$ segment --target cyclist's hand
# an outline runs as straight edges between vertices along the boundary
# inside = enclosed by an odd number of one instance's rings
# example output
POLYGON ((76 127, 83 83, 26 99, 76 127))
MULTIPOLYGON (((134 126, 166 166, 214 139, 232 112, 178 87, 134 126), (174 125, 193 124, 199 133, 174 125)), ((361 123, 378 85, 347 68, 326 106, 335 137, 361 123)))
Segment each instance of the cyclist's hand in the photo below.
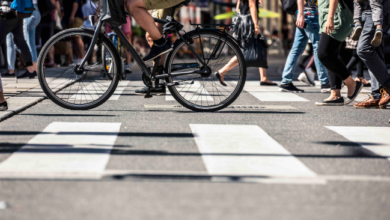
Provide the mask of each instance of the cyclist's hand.
POLYGON ((296 22, 296 26, 302 29, 303 27, 304 29, 305 19, 305 18, 303 14, 299 14, 296 22))
POLYGON ((255 35, 259 35, 260 33, 260 29, 258 25, 257 26, 256 24, 255 29, 254 31, 255 35))

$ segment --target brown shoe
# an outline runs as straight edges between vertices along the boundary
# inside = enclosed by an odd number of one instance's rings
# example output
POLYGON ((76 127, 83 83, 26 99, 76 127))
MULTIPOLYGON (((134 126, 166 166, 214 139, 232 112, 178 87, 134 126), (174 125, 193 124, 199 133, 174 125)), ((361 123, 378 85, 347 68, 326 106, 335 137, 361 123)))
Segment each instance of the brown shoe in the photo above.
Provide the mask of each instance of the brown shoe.
POLYGON ((371 95, 367 94, 369 97, 362 102, 356 102, 354 105, 355 108, 360 108, 364 109, 371 108, 377 108, 386 109, 387 106, 385 105, 379 105, 379 100, 372 97, 371 95))
POLYGON ((380 92, 381 92, 382 96, 381 101, 380 99, 379 105, 388 105, 386 104, 390 103, 390 87, 386 87, 382 88, 380 92))

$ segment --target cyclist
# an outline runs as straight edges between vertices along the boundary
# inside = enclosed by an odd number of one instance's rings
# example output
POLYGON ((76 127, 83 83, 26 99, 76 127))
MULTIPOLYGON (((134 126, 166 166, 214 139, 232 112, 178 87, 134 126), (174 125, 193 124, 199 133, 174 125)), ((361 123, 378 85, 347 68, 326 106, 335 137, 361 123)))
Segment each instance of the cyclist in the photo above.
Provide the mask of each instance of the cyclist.
MULTIPOLYGON (((127 23, 122 25, 122 31, 126 37, 129 42, 131 43, 132 30, 131 29, 131 18, 129 17, 127 17, 127 23)), ((129 74, 132 73, 131 66, 131 60, 132 58, 130 53, 127 49, 126 51, 126 58, 127 62, 124 67, 125 72, 129 74)), ((106 24, 106 33, 111 33, 112 31, 110 24, 106 24)))

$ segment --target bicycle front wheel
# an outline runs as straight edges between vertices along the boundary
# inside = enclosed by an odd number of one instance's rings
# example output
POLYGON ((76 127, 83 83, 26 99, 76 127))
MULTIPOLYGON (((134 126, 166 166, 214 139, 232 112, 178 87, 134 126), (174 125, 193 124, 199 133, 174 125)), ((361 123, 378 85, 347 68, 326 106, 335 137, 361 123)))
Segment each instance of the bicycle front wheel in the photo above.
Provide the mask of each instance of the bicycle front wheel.
POLYGON ((95 46, 93 54, 89 64, 87 63, 81 68, 81 72, 77 67, 81 58, 85 57, 86 51, 89 47, 93 37, 93 32, 79 28, 64 30, 55 35, 45 44, 40 53, 38 60, 38 76, 40 84, 47 97, 60 106, 72 110, 86 110, 94 108, 102 104, 109 99, 118 85, 121 66, 120 58, 113 45, 106 37, 103 37, 102 46, 107 52, 99 59, 102 54, 98 49, 98 45, 95 46), (46 64, 47 62, 51 63, 51 69, 46 64), (79 59, 73 59, 77 56, 79 59))
POLYGON ((182 72, 190 72, 201 69, 208 68, 210 74, 193 74, 177 76, 171 76, 165 80, 173 86, 169 86, 169 90, 172 96, 181 104, 187 108, 195 111, 208 112, 220 110, 228 106, 236 100, 240 94, 244 86, 246 78, 246 64, 241 50, 235 42, 227 36, 222 33, 208 30, 191 31, 184 37, 189 43, 194 52, 199 55, 206 64, 206 67, 202 65, 184 41, 179 41, 167 58, 167 71, 172 74, 182 72), (227 85, 222 85, 214 73, 225 71, 224 82, 227 85))

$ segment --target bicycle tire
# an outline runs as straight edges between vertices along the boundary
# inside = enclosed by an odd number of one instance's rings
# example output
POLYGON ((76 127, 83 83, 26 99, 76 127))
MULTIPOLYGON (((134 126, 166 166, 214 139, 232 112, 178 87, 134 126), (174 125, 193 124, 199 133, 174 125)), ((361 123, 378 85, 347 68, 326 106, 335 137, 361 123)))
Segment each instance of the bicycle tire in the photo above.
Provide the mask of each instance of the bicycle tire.
MULTIPOLYGON (((187 100, 174 88, 176 86, 168 86, 169 91, 176 101, 185 107, 191 110, 199 112, 212 112, 220 110, 225 108, 235 101, 239 96, 244 88, 246 77, 246 66, 244 57, 240 48, 234 41, 227 36, 220 32, 209 30, 204 30, 200 30, 192 31, 187 33, 183 38, 186 39, 191 39, 200 35, 206 35, 213 36, 217 38, 222 39, 229 44, 235 52, 239 61, 241 71, 240 80, 238 84, 237 82, 237 87, 234 92, 233 96, 229 98, 226 102, 213 106, 209 107, 201 106, 197 106, 187 100)), ((172 66, 175 55, 178 51, 184 44, 184 40, 178 40, 175 44, 172 52, 168 54, 166 66, 167 65, 166 70, 171 73, 172 66)), ((172 83, 172 76, 165 79, 167 83, 172 83)))
MULTIPOLYGON (((38 67, 37 72, 39 82, 42 89, 50 100, 51 100, 58 105, 64 108, 72 110, 87 110, 95 108, 101 105, 107 101, 112 95, 116 89, 118 85, 119 81, 119 76, 116 70, 121 69, 121 64, 118 52, 117 52, 115 47, 110 40, 106 37, 102 35, 102 41, 103 47, 107 47, 110 52, 114 61, 114 67, 113 71, 114 76, 108 90, 98 99, 90 103, 77 105, 67 102, 54 95, 63 89, 53 92, 47 83, 45 77, 44 68, 45 59, 51 48, 62 39, 66 36, 87 36, 92 38, 94 34, 93 31, 80 28, 75 28, 62 31, 51 37, 48 41, 43 47, 38 58, 37 67, 38 67)), ((66 85, 69 86, 69 84, 66 85)))

